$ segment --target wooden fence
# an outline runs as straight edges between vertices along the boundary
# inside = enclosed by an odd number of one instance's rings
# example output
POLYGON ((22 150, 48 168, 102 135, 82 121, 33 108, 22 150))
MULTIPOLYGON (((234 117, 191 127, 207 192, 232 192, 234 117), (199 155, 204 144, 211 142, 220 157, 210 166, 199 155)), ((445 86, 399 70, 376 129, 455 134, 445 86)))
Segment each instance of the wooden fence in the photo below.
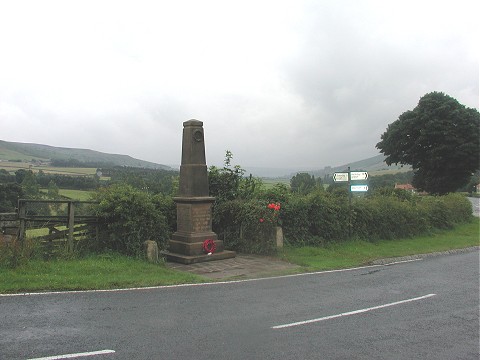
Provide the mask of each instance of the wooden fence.
POLYGON ((9 240, 13 237, 17 237, 19 226, 19 222, 17 213, 0 213, 0 235, 5 241, 9 240))
POLYGON ((46 200, 34 200, 20 199, 18 202, 18 229, 17 234, 20 245, 25 242, 27 229, 48 228, 48 235, 37 236, 34 238, 44 244, 49 254, 60 244, 65 244, 69 253, 73 253, 76 241, 87 237, 94 238, 98 243, 98 222, 97 218, 88 207, 89 204, 93 204, 96 202, 86 201, 46 200))

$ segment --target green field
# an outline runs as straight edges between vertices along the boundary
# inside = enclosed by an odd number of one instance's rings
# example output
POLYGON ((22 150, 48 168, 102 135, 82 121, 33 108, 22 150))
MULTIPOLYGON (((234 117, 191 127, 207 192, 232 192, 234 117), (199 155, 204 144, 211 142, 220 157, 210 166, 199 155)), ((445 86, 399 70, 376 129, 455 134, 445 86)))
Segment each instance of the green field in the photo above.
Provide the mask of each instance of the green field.
POLYGON ((0 160, 4 160, 1 162, 6 162, 9 160, 13 160, 27 162, 32 160, 47 161, 48 159, 36 156, 21 153, 17 151, 9 149, 5 147, 0 143, 0 160))
POLYGON ((262 182, 266 189, 268 189, 272 188, 277 184, 283 184, 290 188, 290 180, 288 179, 262 179, 262 182))
MULTIPOLYGON (((91 197, 93 193, 93 191, 78 190, 66 189, 59 189, 59 195, 66 198, 73 200, 82 201, 87 201, 91 200, 91 197)), ((48 190, 46 189, 41 189, 40 191, 47 194, 48 190)))
POLYGON ((73 200, 83 201, 87 201, 91 200, 92 192, 92 191, 75 190, 67 189, 59 189, 59 194, 73 200))
POLYGON ((24 162, 8 162, 2 161, 0 164, 0 169, 4 169, 12 174, 16 171, 21 169, 26 170, 30 170, 35 173, 42 171, 47 174, 57 174, 75 176, 93 176, 96 172, 97 168, 74 168, 58 167, 40 166, 36 166, 30 163, 24 162))

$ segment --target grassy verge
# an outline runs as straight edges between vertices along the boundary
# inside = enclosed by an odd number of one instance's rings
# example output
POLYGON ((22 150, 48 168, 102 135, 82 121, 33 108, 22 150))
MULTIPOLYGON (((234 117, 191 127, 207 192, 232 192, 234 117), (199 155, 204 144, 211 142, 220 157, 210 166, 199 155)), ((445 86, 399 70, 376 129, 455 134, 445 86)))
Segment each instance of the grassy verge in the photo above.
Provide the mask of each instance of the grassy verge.
POLYGON ((201 282, 205 279, 201 277, 191 274, 174 271, 167 268, 162 264, 150 264, 146 262, 117 255, 105 256, 98 255, 82 259, 70 260, 59 260, 46 262, 39 260, 34 260, 23 266, 13 269, 0 268, 0 293, 11 293, 41 291, 70 290, 104 289, 166 285, 201 282))
POLYGON ((331 244, 325 247, 316 247, 286 248, 279 255, 287 261, 303 266, 306 271, 326 270, 351 267, 363 265, 377 259, 406 256, 411 255, 458 249, 479 245, 479 220, 476 219, 469 223, 460 225, 452 230, 437 232, 429 236, 425 236, 405 239, 380 241, 374 243, 363 241, 355 241, 331 244))
MULTIPOLYGON (((166 285, 186 283, 195 283, 206 281, 203 277, 168 269, 162 264, 155 265, 146 262, 117 255, 97 255, 82 259, 48 261, 34 260, 15 269, 0 268, 0 293, 9 293, 41 291, 97 289, 104 289, 166 285)), ((479 245, 479 220, 476 219, 470 223, 458 226, 452 230, 438 232, 430 236, 388 241, 381 241, 374 243, 359 241, 332 244, 326 247, 321 247, 286 248, 279 253, 279 257, 296 264, 303 266, 303 271, 314 271, 353 267, 365 264, 377 259, 394 257, 456 249, 479 245)))

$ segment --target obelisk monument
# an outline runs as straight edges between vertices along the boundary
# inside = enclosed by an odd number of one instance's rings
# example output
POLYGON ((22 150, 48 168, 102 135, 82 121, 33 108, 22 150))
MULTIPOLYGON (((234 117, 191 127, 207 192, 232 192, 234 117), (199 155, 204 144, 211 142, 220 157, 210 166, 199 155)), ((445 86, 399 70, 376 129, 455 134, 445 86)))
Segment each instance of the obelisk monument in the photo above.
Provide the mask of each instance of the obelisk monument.
POLYGON ((169 243, 168 251, 161 252, 168 260, 187 264, 235 257, 235 252, 224 250, 223 241, 218 240, 217 234, 212 231, 212 206, 216 198, 209 196, 208 176, 205 153, 203 122, 196 120, 190 120, 183 123, 182 154, 180 173, 179 191, 178 196, 174 198, 177 210, 177 229, 169 243))

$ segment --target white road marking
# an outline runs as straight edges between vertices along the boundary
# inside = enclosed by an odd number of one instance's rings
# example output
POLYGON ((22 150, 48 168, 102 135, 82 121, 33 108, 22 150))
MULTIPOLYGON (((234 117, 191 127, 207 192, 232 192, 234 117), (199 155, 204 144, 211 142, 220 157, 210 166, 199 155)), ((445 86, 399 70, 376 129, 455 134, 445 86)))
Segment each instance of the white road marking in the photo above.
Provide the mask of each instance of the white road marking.
POLYGON ((399 264, 418 261, 424 260, 421 258, 417 258, 415 259, 405 260, 401 261, 397 261, 389 263, 384 264, 384 266, 389 266, 399 264))
POLYGON ((437 294, 429 294, 422 296, 418 297, 399 301, 387 304, 377 306, 358 310, 343 313, 324 317, 315 319, 308 320, 286 324, 274 326, 270 327, 273 329, 280 329, 303 325, 323 321, 341 317, 359 314, 374 310, 388 307, 425 299, 435 296, 437 294))
POLYGON ((111 289, 89 290, 56 291, 6 294, 0 294, 0 298, 3 297, 30 296, 43 295, 66 294, 91 293, 116 292, 147 290, 164 289, 185 287, 202 286, 219 285, 241 283, 277 279, 314 275, 318 275, 332 273, 353 271, 371 268, 388 266, 407 262, 423 260, 422 258, 418 259, 394 262, 387 264, 379 264, 363 266, 360 267, 320 271, 294 274, 260 278, 226 281, 221 281, 198 283, 192 283, 172 285, 155 286, 145 287, 123 288, 111 289))
POLYGON ((98 351, 80 353, 70 354, 52 356, 39 358, 35 358, 27 359, 28 360, 54 360, 67 359, 85 357, 100 355, 115 353, 115 351, 113 350, 102 350, 98 351))

